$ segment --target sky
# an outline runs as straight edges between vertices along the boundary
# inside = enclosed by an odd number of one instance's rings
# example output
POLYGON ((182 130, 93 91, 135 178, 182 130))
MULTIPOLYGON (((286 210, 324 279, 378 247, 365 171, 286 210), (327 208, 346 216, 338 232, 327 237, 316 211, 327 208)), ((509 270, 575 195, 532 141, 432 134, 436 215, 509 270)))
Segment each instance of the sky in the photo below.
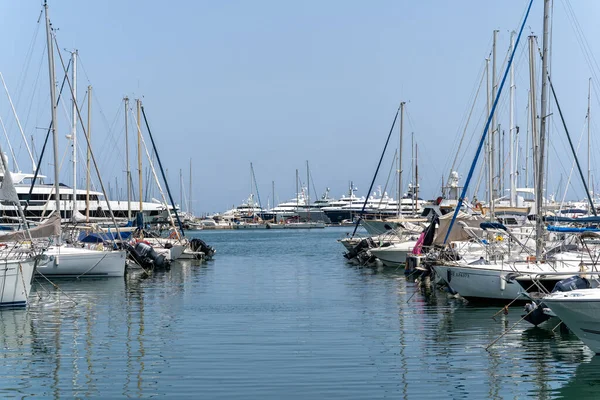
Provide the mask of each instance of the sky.
MULTIPOLYGON (((223 211, 241 203, 254 191, 249 166, 252 162, 262 205, 272 204, 271 186, 274 180, 276 203, 296 196, 296 168, 306 183, 306 160, 311 170, 311 192, 322 193, 327 187, 334 198, 346 193, 351 180, 358 188, 358 195, 366 194, 399 103, 405 101, 403 168, 404 192, 411 177, 411 133, 418 146, 420 196, 435 199, 457 153, 456 169, 464 182, 485 122, 485 85, 480 89, 467 130, 464 123, 492 48, 492 30, 498 29, 497 82, 504 72, 511 30, 518 30, 528 1, 437 0, 360 2, 356 1, 117 1, 88 2, 63 0, 49 2, 50 16, 65 61, 71 49, 79 50, 78 97, 86 120, 85 87, 92 84, 92 143, 105 185, 111 185, 112 198, 123 198, 126 181, 123 97, 141 98, 176 202, 181 204, 179 170, 183 169, 184 196, 187 205, 190 158, 193 166, 192 210, 197 214, 223 211), (462 150, 456 148, 464 129, 467 133, 462 150)), ((38 24, 42 4, 39 0, 17 1, 0 0, 3 22, 0 26, 0 67, 29 144, 32 138, 38 155, 50 120, 49 87, 43 18, 38 24)), ((552 79, 575 145, 583 137, 579 152, 587 174, 587 139, 585 135, 588 79, 600 73, 595 57, 600 51, 598 18, 600 2, 554 0, 552 36, 552 79), (580 33, 589 46, 584 53, 580 33)), ((524 176, 528 81, 527 36, 534 32, 541 46, 543 1, 536 0, 515 56, 516 123, 521 128, 519 168, 524 176)), ((573 162, 556 112, 551 108, 548 193, 561 197, 573 162)), ((21 171, 30 172, 31 164, 6 95, 0 92, 0 112, 21 171)), ((68 92, 59 110, 61 181, 72 185, 69 149, 68 92)), ((376 182, 396 198, 396 179, 387 180, 398 141, 398 124, 376 182)), ((594 109, 600 110, 599 94, 592 94, 592 176, 598 169, 598 145, 594 109)), ((508 131, 508 82, 498 104, 498 123, 508 131)), ((130 115, 130 160, 137 198, 135 135, 130 115)), ((584 190, 573 174, 567 198, 582 198, 584 190)), ((52 154, 48 153, 42 164, 44 174, 51 176, 52 154)), ((56 55, 57 82, 64 74, 56 55)), ((80 137, 78 158, 84 157, 85 147, 80 137)), ((537 60, 537 91, 541 82, 540 64, 537 60)), ((79 162, 78 177, 85 176, 85 165, 79 162)), ((7 153, 5 135, 0 134, 0 144, 7 153)), ((593 79, 593 87, 600 93, 599 82, 593 79)))

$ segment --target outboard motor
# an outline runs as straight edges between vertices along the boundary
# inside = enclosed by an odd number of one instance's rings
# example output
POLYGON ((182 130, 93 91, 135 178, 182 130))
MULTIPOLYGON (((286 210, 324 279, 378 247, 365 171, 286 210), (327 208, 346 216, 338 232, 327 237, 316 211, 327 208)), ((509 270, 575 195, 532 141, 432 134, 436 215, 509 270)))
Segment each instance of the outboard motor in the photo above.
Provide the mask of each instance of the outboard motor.
MULTIPOLYGON (((544 322, 550 318, 550 316, 542 311, 548 307, 540 300, 533 300, 532 302, 525 305, 525 311, 527 314, 523 316, 525 320, 536 326, 544 322)), ((590 288, 591 286, 590 282, 585 278, 578 276, 572 276, 556 283, 551 293, 560 292, 566 292, 578 289, 583 289, 590 288)))
POLYGON ((358 254, 372 247, 374 247, 372 240, 369 238, 364 238, 366 239, 362 239, 359 243, 346 253, 345 252, 344 256, 346 259, 351 260, 358 256, 358 254))
POLYGON ((189 244, 190 248, 193 252, 203 252, 205 256, 206 259, 212 259, 213 255, 217 252, 216 251, 213 247, 208 245, 202 240, 198 238, 195 238, 190 240, 189 244))
POLYGON ((148 243, 140 242, 133 247, 127 243, 123 243, 123 247, 128 251, 128 255, 137 263, 145 269, 170 269, 170 263, 165 256, 158 254, 148 243))
POLYGON ((578 289, 585 289, 591 287, 590 282, 585 278, 578 276, 573 276, 562 280, 556 283, 551 293, 560 292, 566 292, 578 289))

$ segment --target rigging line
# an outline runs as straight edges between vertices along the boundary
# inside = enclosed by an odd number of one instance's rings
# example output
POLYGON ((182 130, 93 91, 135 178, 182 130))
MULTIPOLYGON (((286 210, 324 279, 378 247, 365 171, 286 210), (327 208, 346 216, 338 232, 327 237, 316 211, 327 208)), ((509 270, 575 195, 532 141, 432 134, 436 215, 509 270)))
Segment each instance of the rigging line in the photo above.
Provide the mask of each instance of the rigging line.
POLYGON ((312 174, 312 170, 309 170, 310 180, 312 184, 313 188, 313 192, 315 196, 315 200, 316 198, 318 201, 318 196, 315 185, 314 180, 312 174))
MULTIPOLYGON (((568 141, 573 155, 577 165, 578 171, 582 180, 590 206, 595 217, 597 215, 586 180, 584 176, 575 150, 572 141, 559 103, 557 97, 553 84, 551 80, 549 70, 547 76, 555 103, 559 112, 563 127, 567 136, 568 141)), ((538 51, 541 52, 541 50, 538 45, 538 51)), ((536 41, 537 44, 537 38, 536 41)))
POLYGON ((457 216, 460 211, 465 196, 477 162, 487 135, 492 118, 494 114, 507 77, 514 58, 515 52, 518 47, 522 33, 534 0, 530 0, 526 13, 521 26, 510 58, 502 80, 495 98, 483 133, 473 162, 470 169, 460 197, 444 239, 444 245, 446 244, 450 233, 452 229, 457 216))
MULTIPOLYGON (((256 190, 259 207, 261 210, 262 208, 262 206, 259 193, 258 186, 255 175, 253 165, 251 162, 251 168, 252 180, 254 184, 254 186, 256 190)), ((160 166, 160 162, 159 160, 159 164, 160 166)), ((171 201, 173 202, 172 198, 171 201)), ((310 198, 309 201, 310 203, 310 198)))
MULTIPOLYGON (((114 146, 114 143, 120 143, 116 135, 116 127, 122 117, 123 107, 123 100, 121 100, 110 126, 107 126, 107 134, 105 139, 102 143, 99 153, 99 159, 101 164, 106 164, 109 157, 114 156, 114 152, 116 149, 117 156, 123 159, 125 155, 121 150, 121 146, 114 146)), ((124 132, 124 127, 121 126, 118 137, 119 139, 123 137, 120 133, 124 132)), ((98 104, 97 97, 94 90, 92 95, 93 99, 98 104)), ((115 164, 112 162, 110 172, 113 173, 115 164)), ((108 122, 105 117, 105 126, 108 122)))
MULTIPOLYGON (((106 202, 109 213, 116 230, 118 238, 122 240, 121 232, 117 223, 105 190, 96 159, 93 151, 91 145, 85 125, 81 116, 81 112, 77 104, 78 103, 74 103, 77 114, 78 119, 81 125, 81 128, 89 150, 92 161, 98 177, 98 180, 102 189, 102 193, 107 200, 106 202)), ((60 62, 66 74, 66 70, 64 62, 56 36, 54 34, 54 42, 56 46, 60 61, 60 62)), ((69 91, 72 99, 74 96, 73 87, 69 78, 68 75, 65 75, 66 81, 69 87, 69 91)))
MULTIPOLYGON (((573 171, 575 167, 575 161, 573 161, 572 164, 565 187, 565 188, 562 199, 560 204, 559 213, 562 209, 562 206, 564 203, 567 195, 568 189, 571 184, 571 179, 573 171)), ((585 124, 581 132, 577 148, 577 150, 579 150, 585 130, 585 124)), ((558 189, 560 190, 560 186, 558 189)))
POLYGON ((0 124, 2 127, 3 132, 6 139, 11 154, 17 171, 21 171, 18 165, 17 159, 16 159, 13 148, 9 139, 8 136, 4 123, 0 115, 0 124))
POLYGON ((0 81, 1 79, 3 85, 10 104, 15 118, 26 147, 32 163, 34 170, 36 166, 34 158, 32 153, 30 149, 22 127, 14 106, 6 84, 2 74, 0 71, 0 81))
POLYGON ((29 107, 25 116, 25 121, 24 125, 26 129, 29 124, 29 120, 36 95, 37 90, 38 88, 38 84, 42 69, 45 60, 44 56, 46 52, 46 45, 44 45, 42 53, 42 57, 40 57, 40 61, 36 78, 31 88, 31 100, 29 103, 29 107))
POLYGON ((369 198, 369 194, 370 194, 376 179, 388 145, 395 125, 399 114, 402 103, 398 108, 392 123, 383 151, 381 155, 374 175, 366 197, 361 210, 358 218, 355 225, 354 230, 351 236, 353 238, 357 230, 361 220, 369 198))
MULTIPOLYGON (((378 206, 379 211, 381 212, 381 206, 383 202, 384 196, 385 195, 382 195, 387 193, 387 189, 391 175, 394 169, 397 160, 398 154, 398 149, 397 149, 394 154, 386 182, 385 187, 384 185, 383 193, 380 197, 379 203, 378 206)), ((399 199, 399 206, 398 206, 401 212, 401 199, 399 199)), ((394 182, 395 184, 395 179, 394 182)))
MULTIPOLYGON (((470 148, 470 144, 474 142, 475 136, 478 130, 482 128, 480 126, 487 116, 487 112, 486 107, 483 107, 483 108, 479 114, 479 118, 476 124, 471 132, 471 134, 467 142, 469 145, 465 150, 465 155, 467 152, 470 148)), ((462 157, 461 156, 455 170, 460 169, 461 165, 465 158, 465 156, 462 157)))
MULTIPOLYGON (((467 108, 464 111, 460 119, 456 129, 455 136, 458 136, 460 132, 468 113, 467 109, 469 104, 471 104, 473 97, 474 99, 474 94, 478 87, 477 82, 476 78, 469 95, 466 105, 467 108)), ((479 73, 483 75, 485 74, 485 59, 481 64, 480 71, 479 73)), ((446 159, 442 170, 446 170, 448 166, 448 159, 446 159)), ((454 149, 454 143, 452 149, 454 149)))
MULTIPOLYGON (((150 130, 149 126, 145 112, 145 109, 143 105, 141 105, 141 109, 144 119, 145 124, 155 152, 156 156, 163 178, 171 203, 173 207, 174 211, 182 236, 185 236, 183 226, 178 214, 177 209, 174 202, 164 171, 160 158, 158 154, 155 142, 150 130)), ((169 215, 172 223, 172 216, 167 204, 167 212, 169 215)), ((179 236, 179 234, 176 235, 179 236)))
MULTIPOLYGON (((31 61, 37 36, 41 27, 39 18, 36 24, 37 26, 35 30, 28 49, 26 56, 25 64, 21 72, 17 81, 16 94, 17 92, 16 104, 18 109, 21 98, 23 88, 25 84, 25 79, 27 75, 31 61)), ((43 12, 42 9, 40 12, 40 18, 43 12)))
MULTIPOLYGON (((41 168, 43 158, 46 148, 51 131, 52 127, 52 122, 50 122, 44 142, 34 174, 26 200, 25 207, 24 205, 23 212, 25 213, 29 205, 34 186, 41 168)), ((57 105, 61 98, 62 93, 67 77, 71 63, 69 59, 65 72, 65 76, 63 77, 63 81, 61 85, 57 99, 57 105)))
POLYGON ((485 75, 485 70, 482 70, 480 81, 470 110, 464 128, 453 162, 448 177, 448 181, 450 178, 450 174, 454 169, 465 137, 471 118, 473 112, 478 98, 481 87, 482 87, 485 75))
MULTIPOLYGON (((587 64, 590 69, 590 73, 594 76, 594 86, 597 91, 598 89, 597 83, 598 78, 596 71, 600 69, 593 53, 590 48, 586 38, 573 10, 571 5, 563 0, 563 5, 565 8, 566 14, 573 29, 578 43, 582 51, 587 64), (593 68, 595 64, 596 69, 593 68)), ((598 102, 598 96, 595 92, 594 96, 598 102)))
POLYGON ((558 101, 556 93, 549 74, 548 75, 548 80, 552 93, 554 99, 566 134, 569 142, 569 144, 576 162, 578 170, 584 186, 588 200, 594 216, 597 216, 597 213, 587 185, 586 179, 585 179, 575 150, 563 115, 560 105, 558 101))

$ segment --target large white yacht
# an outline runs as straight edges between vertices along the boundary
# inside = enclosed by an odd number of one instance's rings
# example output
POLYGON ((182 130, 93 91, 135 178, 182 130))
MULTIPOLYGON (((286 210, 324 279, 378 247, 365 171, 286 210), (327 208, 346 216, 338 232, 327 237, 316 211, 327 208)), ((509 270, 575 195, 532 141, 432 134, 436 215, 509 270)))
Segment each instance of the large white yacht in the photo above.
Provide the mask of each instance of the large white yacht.
MULTIPOLYGON (((11 176, 15 184, 15 188, 28 220, 38 222, 46 218, 56 210, 55 194, 55 186, 48 184, 35 184, 29 196, 31 185, 25 181, 33 179, 33 174, 11 172, 11 176)), ((86 217, 87 205, 87 190, 77 189, 76 193, 75 208, 73 203, 73 189, 68 186, 61 184, 59 189, 61 213, 63 219, 72 219, 74 208, 82 215, 86 217)), ((90 220, 106 219, 110 217, 108 204, 101 192, 89 191, 89 214, 90 220)), ((167 207, 163 204, 158 202, 142 202, 142 211, 145 216, 145 221, 151 223, 168 219, 167 207)), ((10 224, 16 222, 18 218, 17 207, 0 202, 0 224, 10 224)), ((128 218, 128 206, 127 201, 115 200, 109 200, 110 206, 116 218, 128 218)), ((130 205, 132 218, 140 211, 139 201, 132 201, 130 205)), ((0 174, 4 173, 0 169, 0 174)))

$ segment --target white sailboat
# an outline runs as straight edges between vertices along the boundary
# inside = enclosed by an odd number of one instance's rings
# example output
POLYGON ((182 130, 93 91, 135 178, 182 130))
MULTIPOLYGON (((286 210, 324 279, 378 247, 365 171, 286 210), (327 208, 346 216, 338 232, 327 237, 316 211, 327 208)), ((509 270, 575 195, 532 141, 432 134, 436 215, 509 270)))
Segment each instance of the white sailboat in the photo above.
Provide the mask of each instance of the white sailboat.
MULTIPOLYGON (((115 276, 124 276, 126 255, 125 250, 96 250, 84 248, 73 248, 61 243, 61 234, 59 226, 58 242, 46 248, 45 253, 52 260, 37 272, 51 276, 78 277, 115 276)), ((47 4, 44 5, 45 12, 50 85, 51 110, 52 114, 52 129, 54 145, 54 181, 55 189, 54 194, 57 215, 61 215, 59 176, 57 120, 56 115, 56 96, 54 62, 54 46, 47 4)), ((79 112, 77 108, 74 81, 72 83, 67 79, 73 100, 73 118, 75 127, 79 112)), ((73 78, 76 78, 76 69, 74 64, 73 73, 73 78)), ((76 128, 72 132, 75 141, 76 128)), ((87 142, 88 148, 91 152, 90 142, 87 142)), ((72 52, 75 61, 77 53, 72 52)), ((113 213, 109 206, 109 212, 113 213)), ((74 201, 73 207, 77 206, 74 201)))

